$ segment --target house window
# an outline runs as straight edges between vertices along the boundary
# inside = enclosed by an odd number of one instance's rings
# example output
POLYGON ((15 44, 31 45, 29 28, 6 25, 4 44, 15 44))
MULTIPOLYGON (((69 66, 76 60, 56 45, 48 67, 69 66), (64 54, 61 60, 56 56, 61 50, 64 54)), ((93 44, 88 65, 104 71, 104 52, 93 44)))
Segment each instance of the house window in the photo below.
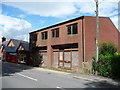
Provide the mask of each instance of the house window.
POLYGON ((34 34, 34 39, 33 37, 34 41, 37 41, 37 34, 34 34))
POLYGON ((42 33, 42 39, 45 40, 47 39, 47 31, 43 32, 42 33))
POLYGON ((78 34, 78 27, 77 23, 69 25, 67 27, 67 33, 68 35, 73 34, 78 34))
POLYGON ((55 29, 53 29, 52 32, 52 37, 59 37, 59 28, 55 29))
POLYGON ((32 33, 31 35, 30 33, 30 41, 32 44, 36 42, 37 40, 37 34, 32 33))

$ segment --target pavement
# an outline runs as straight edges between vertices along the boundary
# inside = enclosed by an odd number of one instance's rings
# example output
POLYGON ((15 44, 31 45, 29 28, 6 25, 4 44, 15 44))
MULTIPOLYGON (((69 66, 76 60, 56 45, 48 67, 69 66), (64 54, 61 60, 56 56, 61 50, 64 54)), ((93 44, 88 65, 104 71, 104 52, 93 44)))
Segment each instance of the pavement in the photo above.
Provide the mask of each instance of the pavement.
POLYGON ((71 77, 78 79, 87 80, 85 81, 99 82, 103 82, 108 83, 112 85, 120 86, 120 81, 116 80, 114 80, 110 78, 100 76, 90 75, 80 74, 76 73, 78 74, 74 73, 69 73, 61 71, 52 70, 45 68, 34 68, 41 71, 46 71, 50 73, 56 73, 60 74, 69 75, 71 77))
POLYGON ((29 66, 18 64, 9 63, 5 62, 2 62, 2 88, 55 88, 63 90, 67 90, 67 88, 119 88, 119 86, 115 81, 115 85, 112 80, 111 82, 113 83, 108 83, 109 79, 101 77, 92 76, 79 74, 76 74, 64 72, 52 70, 47 69, 43 68, 34 68, 29 66))

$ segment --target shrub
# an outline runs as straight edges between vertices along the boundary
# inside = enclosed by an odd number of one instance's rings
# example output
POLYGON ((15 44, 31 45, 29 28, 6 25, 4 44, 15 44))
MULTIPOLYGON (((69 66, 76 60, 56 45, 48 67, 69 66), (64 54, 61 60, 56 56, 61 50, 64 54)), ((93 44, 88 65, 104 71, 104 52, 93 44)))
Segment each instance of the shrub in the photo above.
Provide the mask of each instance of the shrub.
POLYGON ((116 45, 114 43, 110 42, 101 42, 99 46, 100 48, 99 49, 99 53, 103 55, 112 54, 113 55, 117 50, 116 45))
POLYGON ((94 69, 98 71, 98 75, 99 75, 103 76, 108 77, 106 76, 111 77, 111 57, 113 56, 109 55, 105 56, 101 54, 100 56, 99 54, 99 61, 97 63, 94 59, 93 65, 94 69))
POLYGON ((112 62, 111 60, 112 66, 112 71, 111 71, 113 79, 114 78, 119 78, 120 80, 120 69, 119 71, 120 67, 120 53, 115 53, 113 57, 112 58, 112 62))
POLYGON ((98 71, 98 75, 105 76, 105 77, 120 78, 120 69, 119 71, 120 67, 120 64, 119 66, 120 62, 120 53, 115 52, 117 51, 116 46, 112 43, 109 42, 109 43, 104 42, 100 44, 99 53, 99 58, 98 62, 95 61, 95 57, 93 57, 93 61, 94 59, 93 64, 93 69, 96 71, 98 71))

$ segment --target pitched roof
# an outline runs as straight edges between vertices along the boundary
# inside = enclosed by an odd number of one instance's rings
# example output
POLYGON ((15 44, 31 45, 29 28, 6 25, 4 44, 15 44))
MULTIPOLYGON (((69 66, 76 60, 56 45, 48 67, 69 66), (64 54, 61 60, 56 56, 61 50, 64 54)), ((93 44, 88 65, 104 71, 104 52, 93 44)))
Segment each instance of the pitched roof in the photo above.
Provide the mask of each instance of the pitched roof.
POLYGON ((27 42, 23 42, 22 44, 26 51, 29 51, 29 43, 27 42))
POLYGON ((29 43, 25 41, 13 39, 12 39, 9 41, 5 41, 2 43, 4 46, 5 53, 6 52, 16 52, 18 47, 19 47, 20 44, 22 44, 26 51, 29 51, 29 43), (16 47, 7 46, 8 44, 11 40, 14 44, 15 46, 16 47))
POLYGON ((4 48, 5 52, 16 52, 17 48, 18 47, 11 47, 5 46, 4 48))
POLYGON ((21 43, 27 52, 28 50, 29 52, 29 43, 26 41, 19 40, 13 39, 10 40, 14 43, 15 47, 19 48, 18 47, 21 43))

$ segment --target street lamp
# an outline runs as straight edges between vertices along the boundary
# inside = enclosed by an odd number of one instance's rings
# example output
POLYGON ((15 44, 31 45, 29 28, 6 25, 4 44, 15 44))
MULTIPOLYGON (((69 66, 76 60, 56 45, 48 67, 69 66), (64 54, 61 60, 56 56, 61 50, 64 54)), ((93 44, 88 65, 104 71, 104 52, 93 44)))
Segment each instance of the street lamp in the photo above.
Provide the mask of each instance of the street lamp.
MULTIPOLYGON (((96 53, 95 57, 96 56, 95 60, 96 60, 97 63, 98 61, 99 55, 98 57, 99 53, 99 45, 98 47, 99 39, 99 23, 98 10, 98 0, 95 0, 96 4, 96 12, 95 10, 96 14, 96 52, 94 53, 96 53)), ((94 73, 97 74, 97 71, 94 73)))

